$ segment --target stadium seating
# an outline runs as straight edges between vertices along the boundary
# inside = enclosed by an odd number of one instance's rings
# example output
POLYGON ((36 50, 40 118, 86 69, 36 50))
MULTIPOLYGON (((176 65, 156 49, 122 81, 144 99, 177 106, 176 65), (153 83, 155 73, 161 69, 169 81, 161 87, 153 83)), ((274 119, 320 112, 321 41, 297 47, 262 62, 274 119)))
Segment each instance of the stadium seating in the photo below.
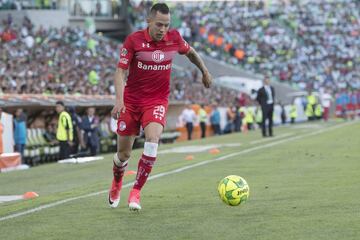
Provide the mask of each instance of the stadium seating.
MULTIPOLYGON (((3 27, 13 33, 15 39, 0 41, 0 54, 7 57, 7 62, 0 62, 0 93, 29 94, 42 94, 46 96, 57 94, 74 95, 112 95, 116 92, 113 83, 113 74, 117 65, 113 61, 118 58, 119 43, 94 34, 89 34, 80 29, 66 27, 59 29, 54 28, 46 29, 41 28, 35 29, 29 19, 24 19, 23 26, 18 27, 11 24, 5 24, 3 27)), ((173 69, 170 100, 183 101, 188 101, 196 103, 210 103, 216 101, 221 105, 226 106, 234 101, 237 93, 226 88, 218 87, 208 90, 204 90, 201 83, 200 75, 188 70, 173 69), (179 90, 186 94, 174 94, 179 90), (197 94, 200 90, 202 95, 197 94)), ((0 32, 1 37, 4 34, 0 32)))
POLYGON ((27 130, 27 142, 26 147, 24 151, 24 163, 31 165, 36 165, 43 162, 47 162, 56 160, 58 156, 59 150, 60 150, 58 145, 49 143, 45 140, 44 136, 45 130, 39 128, 35 129, 31 128, 27 130))
POLYGON ((107 152, 115 152, 116 150, 117 142, 115 133, 112 132, 110 128, 108 123, 104 121, 103 120, 100 124, 101 139, 100 140, 100 151, 104 153, 107 152))
MULTIPOLYGON (((191 34, 186 38, 197 50, 212 57, 257 73, 266 74, 279 81, 286 82, 299 89, 311 88, 317 90, 325 86, 336 92, 341 88, 347 88, 360 89, 360 57, 360 15, 358 9, 360 9, 360 2, 356 0, 335 0, 331 1, 315 1, 310 4, 306 1, 207 1, 193 3, 177 4, 173 11, 174 19, 182 19, 184 23, 173 23, 184 36, 191 25, 191 34)), ((144 18, 143 14, 133 14, 138 17, 135 26, 139 28, 143 27, 144 18)), ((141 4, 134 9, 139 13, 145 12, 147 4, 141 4)))

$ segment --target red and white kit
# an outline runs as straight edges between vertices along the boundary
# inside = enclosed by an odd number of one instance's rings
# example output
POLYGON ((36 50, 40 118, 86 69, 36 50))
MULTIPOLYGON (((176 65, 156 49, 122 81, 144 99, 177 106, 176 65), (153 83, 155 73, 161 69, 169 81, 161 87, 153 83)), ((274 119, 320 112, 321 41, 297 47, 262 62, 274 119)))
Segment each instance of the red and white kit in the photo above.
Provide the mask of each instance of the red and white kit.
POLYGON ((118 134, 123 136, 138 135, 141 124, 144 129, 149 122, 157 122, 165 126, 166 122, 166 115, 168 104, 168 98, 170 91, 170 80, 172 60, 177 53, 182 54, 186 54, 190 50, 190 46, 181 36, 177 30, 169 30, 162 40, 157 42, 152 40, 147 29, 133 33, 127 37, 120 51, 120 59, 117 67, 124 69, 129 69, 129 73, 124 92, 124 101, 126 109, 125 113, 121 113, 118 122, 118 134))

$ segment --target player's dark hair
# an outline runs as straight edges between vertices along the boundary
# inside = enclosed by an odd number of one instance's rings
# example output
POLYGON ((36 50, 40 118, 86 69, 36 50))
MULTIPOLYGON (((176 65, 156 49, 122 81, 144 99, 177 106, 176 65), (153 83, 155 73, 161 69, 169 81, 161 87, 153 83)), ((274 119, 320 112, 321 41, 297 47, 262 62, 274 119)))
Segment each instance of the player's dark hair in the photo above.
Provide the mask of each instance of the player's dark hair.
POLYGON ((57 100, 56 105, 60 105, 65 106, 63 101, 58 101, 57 100))
POLYGON ((159 12, 163 14, 168 14, 170 13, 169 6, 168 8, 167 4, 163 3, 157 3, 153 5, 150 10, 149 17, 153 17, 155 16, 157 12, 159 12))

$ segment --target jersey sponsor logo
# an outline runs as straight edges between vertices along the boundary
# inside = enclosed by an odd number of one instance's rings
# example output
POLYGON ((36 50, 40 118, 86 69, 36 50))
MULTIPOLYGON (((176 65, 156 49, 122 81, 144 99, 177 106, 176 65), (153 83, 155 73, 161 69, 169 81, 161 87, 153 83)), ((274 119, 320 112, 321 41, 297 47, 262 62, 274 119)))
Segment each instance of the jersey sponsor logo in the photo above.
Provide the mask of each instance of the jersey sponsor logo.
POLYGON ((159 106, 154 107, 153 114, 154 118, 157 119, 162 120, 165 116, 165 107, 163 105, 159 105, 159 106))
POLYGON ((165 56, 164 52, 160 51, 161 50, 157 50, 153 52, 152 55, 152 60, 157 63, 159 63, 163 61, 165 57, 165 56))
POLYGON ((140 61, 139 61, 137 65, 138 67, 139 68, 143 70, 149 70, 162 71, 171 69, 171 63, 164 65, 165 64, 161 65, 149 65, 145 64, 140 61))
POLYGON ((124 131, 126 128, 126 123, 124 121, 120 121, 119 124, 119 129, 120 131, 124 131))
POLYGON ((125 56, 127 55, 128 51, 126 48, 122 48, 121 51, 120 56, 126 57, 125 56))
POLYGON ((142 43, 142 47, 145 48, 145 47, 150 48, 150 44, 148 43, 142 43))

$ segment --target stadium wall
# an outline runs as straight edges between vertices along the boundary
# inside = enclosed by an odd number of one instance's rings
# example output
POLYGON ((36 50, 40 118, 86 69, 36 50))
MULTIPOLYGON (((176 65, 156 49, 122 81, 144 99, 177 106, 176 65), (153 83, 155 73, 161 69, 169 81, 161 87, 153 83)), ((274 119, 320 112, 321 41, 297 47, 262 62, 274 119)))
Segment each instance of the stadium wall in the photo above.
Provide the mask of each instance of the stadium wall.
POLYGON ((5 112, 2 112, 2 115, 0 121, 3 125, 4 127, 4 131, 2 137, 3 143, 3 147, 4 153, 11 153, 14 151, 13 146, 14 146, 13 127, 13 117, 12 115, 5 112))
POLYGON ((42 26, 45 28, 53 27, 58 28, 69 25, 69 12, 66 10, 23 10, 19 11, 9 10, 0 11, 0 20, 7 19, 9 14, 11 14, 14 23, 21 26, 24 17, 27 16, 36 27, 42 26))
MULTIPOLYGON (((15 112, 17 108, 23 108, 27 112, 28 116, 34 117, 41 114, 42 111, 55 109, 55 105, 56 101, 63 101, 67 107, 72 106, 76 108, 77 112, 85 112, 85 109, 89 107, 95 107, 97 110, 97 114, 106 115, 110 113, 115 99, 114 96, 90 95, 74 96, 76 95, 56 95, 46 96, 39 94, 4 94, 0 96, 0 105, 3 106, 4 111, 15 112)), ((185 102, 177 101, 171 101, 168 108, 167 121, 165 129, 167 131, 172 131, 176 129, 177 118, 185 107, 185 102)))

